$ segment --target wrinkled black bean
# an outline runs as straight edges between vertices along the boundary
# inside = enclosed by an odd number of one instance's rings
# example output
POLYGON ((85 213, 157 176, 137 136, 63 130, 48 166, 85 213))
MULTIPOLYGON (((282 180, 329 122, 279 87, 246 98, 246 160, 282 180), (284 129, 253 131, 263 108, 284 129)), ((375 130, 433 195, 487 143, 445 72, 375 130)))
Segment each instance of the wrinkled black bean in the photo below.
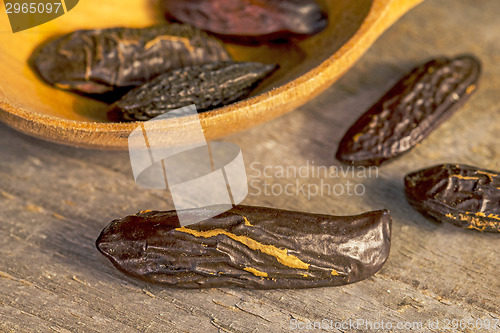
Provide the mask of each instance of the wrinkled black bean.
POLYGON ((463 55, 452 59, 444 58, 437 58, 415 68, 397 83, 375 104, 352 125, 341 141, 336 155, 337 159, 345 163, 356 165, 379 165, 385 161, 396 157, 410 150, 427 136, 465 102, 475 89, 481 72, 480 63, 473 55, 463 55))
MULTIPOLYGON (((389 254, 391 231, 391 218, 387 210, 369 212, 354 216, 334 216, 297 212, 261 207, 237 206, 229 211, 199 223, 181 227, 175 211, 141 213, 113 221, 104 229, 96 242, 97 248, 121 271, 130 276, 150 282, 174 287, 189 288, 221 287, 272 288, 303 288, 344 285, 362 280, 376 273, 384 264, 389 254)), ((210 208, 188 211, 192 214, 199 214, 210 208)))
POLYGON ((223 62, 182 68, 165 73, 146 83, 132 90, 108 109, 108 119, 115 121, 147 120, 175 109, 189 105, 195 104, 198 111, 204 111, 234 102, 248 95, 257 82, 265 77, 276 68, 276 66, 252 62, 241 63, 223 62))
POLYGON ((452 164, 443 164, 424 169, 408 174, 405 178, 406 197, 410 204, 425 215, 439 221, 451 223, 460 227, 489 232, 500 232, 500 175, 496 172, 477 168, 472 166, 452 164))
POLYGON ((139 85, 166 71, 177 68, 214 62, 232 60, 220 41, 191 26, 178 24, 170 24, 143 28, 118 28, 87 30, 81 30, 70 33, 47 43, 34 52, 33 65, 43 79, 61 89, 68 89, 90 94, 105 93, 120 87, 131 87, 139 85))

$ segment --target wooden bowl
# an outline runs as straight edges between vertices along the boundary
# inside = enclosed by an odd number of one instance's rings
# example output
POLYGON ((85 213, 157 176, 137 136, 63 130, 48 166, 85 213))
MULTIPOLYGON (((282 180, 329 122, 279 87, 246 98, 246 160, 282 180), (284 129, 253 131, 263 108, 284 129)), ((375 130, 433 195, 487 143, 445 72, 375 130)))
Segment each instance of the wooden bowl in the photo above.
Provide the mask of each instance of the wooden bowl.
MULTIPOLYGON (((152 1, 124 0, 86 0, 80 2, 73 10, 54 20, 34 28, 16 33, 11 32, 7 15, 0 15, 0 99, 0 120, 25 133, 51 141, 75 146, 104 149, 127 149, 128 135, 141 123, 113 123, 106 120, 106 104, 65 91, 56 89, 41 81, 28 66, 28 59, 37 46, 50 37, 79 29, 121 26, 142 27, 163 21, 152 1)), ((274 45, 246 46, 227 44, 228 50, 235 59, 241 61, 251 60, 279 64, 281 68, 262 83, 250 98, 228 106, 200 114, 201 123, 208 140, 234 133, 275 118, 298 107, 313 98, 333 83, 362 55, 383 32, 402 15, 423 0, 327 0, 321 4, 329 14, 329 25, 324 31, 307 39, 274 45)), ((155 129, 168 132, 170 137, 182 136, 183 123, 166 119, 155 122, 155 129)))

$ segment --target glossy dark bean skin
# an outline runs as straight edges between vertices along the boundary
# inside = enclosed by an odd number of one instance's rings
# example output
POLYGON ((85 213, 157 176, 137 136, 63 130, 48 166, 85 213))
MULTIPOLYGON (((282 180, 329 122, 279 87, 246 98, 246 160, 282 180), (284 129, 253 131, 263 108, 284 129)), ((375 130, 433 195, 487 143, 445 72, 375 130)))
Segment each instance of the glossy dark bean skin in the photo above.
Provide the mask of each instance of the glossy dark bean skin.
MULTIPOLYGON (((387 210, 374 211, 354 216, 333 216, 290 211, 261 207, 237 206, 229 211, 199 223, 180 227, 175 211, 141 213, 113 221, 104 229, 96 242, 97 247, 119 270, 128 275, 148 282, 162 284, 166 286, 184 288, 235 287, 264 289, 279 288, 305 288, 344 285, 362 280, 376 273, 384 264, 389 254, 391 234, 391 217, 387 210)), ((192 214, 199 214, 201 210, 191 210, 192 214)))
POLYGON ((124 121, 147 120, 168 112, 188 105, 195 104, 199 112, 230 104, 248 95, 256 84, 274 70, 276 66, 252 62, 240 63, 225 62, 223 63, 215 63, 198 66, 186 67, 168 72, 132 90, 111 106, 108 111, 108 118, 113 121, 124 121))
POLYGON ((453 164, 443 164, 424 169, 408 174, 405 178, 405 189, 408 202, 414 207, 425 215, 441 222, 447 222, 463 228, 489 232, 500 232, 500 175, 496 172, 477 168, 472 166, 453 164))
POLYGON ((168 19, 186 23, 215 34, 221 38, 239 42, 259 42, 288 38, 294 36, 308 36, 319 32, 325 28, 328 22, 325 14, 314 0, 206 0, 202 1, 196 0, 162 0, 161 5, 168 19))
POLYGON ((336 158, 342 162, 353 165, 376 166, 409 151, 419 143, 444 121, 450 117, 468 98, 472 92, 476 90, 477 84, 481 71, 480 61, 471 55, 463 55, 452 59, 446 58, 437 58, 415 68, 398 82, 376 103, 351 126, 344 136, 339 145, 336 158))
POLYGON ((88 94, 99 94, 106 93, 121 87, 131 87, 139 85, 166 71, 184 66, 205 64, 206 63, 232 60, 220 41, 195 28, 185 25, 173 24, 141 28, 118 28, 87 30, 76 31, 58 38, 45 44, 35 51, 31 61, 34 68, 45 81, 59 88, 73 90, 88 94))

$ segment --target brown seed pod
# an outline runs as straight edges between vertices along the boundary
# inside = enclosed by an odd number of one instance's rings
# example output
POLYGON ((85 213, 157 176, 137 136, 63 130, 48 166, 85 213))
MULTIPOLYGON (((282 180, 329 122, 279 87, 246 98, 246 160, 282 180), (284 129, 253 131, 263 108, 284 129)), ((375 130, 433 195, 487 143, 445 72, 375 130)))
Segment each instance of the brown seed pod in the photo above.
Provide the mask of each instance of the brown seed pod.
MULTIPOLYGON (((333 216, 290 211, 261 207, 237 206, 227 212, 192 225, 181 227, 175 211, 141 213, 113 221, 104 229, 96 242, 97 248, 123 273, 148 282, 183 288, 234 287, 267 289, 274 288, 303 288, 344 285, 362 280, 376 273, 384 264, 389 254, 391 231, 391 218, 387 210, 375 211, 353 216, 333 216)), ((192 214, 199 214, 210 208, 187 211, 192 214)))
POLYGON ((171 0, 162 0, 161 5, 167 18, 192 25, 215 34, 224 39, 230 39, 234 41, 247 42, 265 41, 282 38, 311 35, 319 32, 325 28, 327 24, 326 15, 314 0, 201 0, 185 0, 181 1, 171 0))
POLYGON ((375 104, 354 123, 341 140, 336 156, 338 160, 348 164, 359 165, 379 165, 385 161, 397 157, 413 148, 426 137, 466 101, 472 92, 476 89, 481 70, 479 60, 470 55, 463 55, 452 59, 444 58, 437 58, 415 68, 397 83, 375 104))
POLYGON ((118 28, 87 30, 81 30, 70 33, 45 44, 34 53, 32 62, 35 69, 45 81, 59 88, 73 90, 89 94, 97 94, 109 92, 117 88, 137 86, 168 70, 193 65, 198 65, 213 62, 232 60, 220 41, 191 26, 178 24, 170 24, 143 28, 118 28))
POLYGON ((195 104, 199 112, 204 111, 234 102, 246 96, 256 84, 276 68, 276 65, 270 65, 253 62, 234 63, 230 62, 215 63, 198 66, 192 66, 174 70, 158 76, 152 80, 132 90, 108 108, 108 118, 113 121, 124 121, 147 120, 168 112, 188 105, 195 104))
POLYGON ((405 187, 407 200, 414 207, 425 215, 441 222, 447 222, 463 228, 489 232, 500 232, 500 175, 496 172, 466 165, 448 164, 443 164, 424 169, 408 174, 405 178, 405 187))

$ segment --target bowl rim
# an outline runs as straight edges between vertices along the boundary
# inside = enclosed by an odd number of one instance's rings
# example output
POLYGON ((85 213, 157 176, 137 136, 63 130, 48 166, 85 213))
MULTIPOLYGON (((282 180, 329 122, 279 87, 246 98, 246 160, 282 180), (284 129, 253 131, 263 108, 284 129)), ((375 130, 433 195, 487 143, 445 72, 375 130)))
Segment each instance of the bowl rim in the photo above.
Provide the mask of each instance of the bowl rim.
MULTIPOLYGON (((220 108, 199 114, 202 127, 207 140, 211 140, 235 133, 278 117, 302 105, 322 92, 332 84, 349 69, 386 29, 408 10, 424 0, 373 0, 370 9, 361 24, 353 35, 333 54, 321 63, 299 77, 269 91, 220 108)), ((143 122, 99 122, 72 120, 35 112, 31 112, 12 106, 4 100, 0 100, 0 120, 12 127, 24 133, 50 141, 78 147, 93 148, 109 150, 122 150, 127 149, 128 135, 143 122)), ((175 130, 167 119, 157 121, 157 125, 164 130, 175 130)))

